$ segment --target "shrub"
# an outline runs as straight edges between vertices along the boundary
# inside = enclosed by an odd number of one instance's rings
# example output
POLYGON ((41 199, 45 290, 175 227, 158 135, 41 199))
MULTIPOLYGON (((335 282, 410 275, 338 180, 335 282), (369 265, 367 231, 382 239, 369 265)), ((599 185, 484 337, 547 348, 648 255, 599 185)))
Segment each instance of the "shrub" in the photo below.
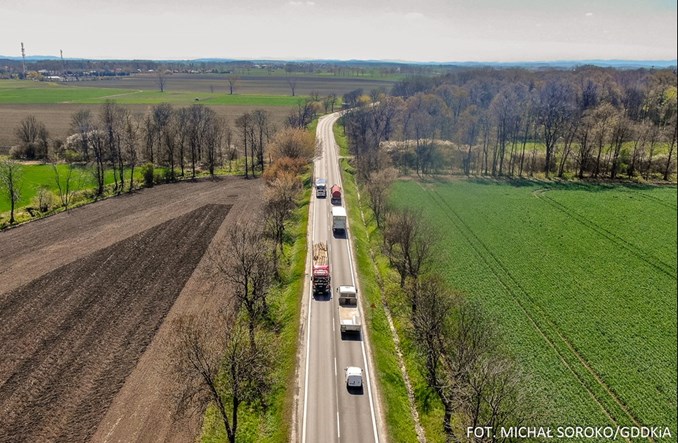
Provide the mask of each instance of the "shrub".
POLYGON ((146 163, 140 167, 145 187, 152 187, 154 184, 154 167, 152 163, 146 163))
POLYGON ((32 206, 37 208, 39 212, 44 213, 48 212, 58 205, 58 198, 46 187, 41 187, 36 195, 33 199, 32 206))
POLYGON ((307 160, 302 158, 298 158, 282 157, 273 162, 265 171, 263 175, 264 180, 269 184, 276 180, 280 175, 286 174, 290 174, 293 176, 297 176, 305 170, 308 164, 307 160))
POLYGON ((9 151, 9 154, 12 159, 21 159, 26 158, 26 150, 25 146, 18 145, 12 146, 9 151))
POLYGON ((68 148, 63 151, 63 156, 64 160, 68 163, 73 163, 82 161, 82 157, 80 153, 72 149, 68 148))
POLYGON ((168 169, 164 169, 163 174, 163 179, 165 183, 169 183, 173 181, 174 178, 172 172, 171 168, 166 168, 168 169))
POLYGON ((271 156, 275 160, 287 157, 298 159, 302 159, 308 162, 314 157, 316 149, 316 144, 313 135, 304 129, 292 128, 286 128, 276 133, 269 147, 271 156))

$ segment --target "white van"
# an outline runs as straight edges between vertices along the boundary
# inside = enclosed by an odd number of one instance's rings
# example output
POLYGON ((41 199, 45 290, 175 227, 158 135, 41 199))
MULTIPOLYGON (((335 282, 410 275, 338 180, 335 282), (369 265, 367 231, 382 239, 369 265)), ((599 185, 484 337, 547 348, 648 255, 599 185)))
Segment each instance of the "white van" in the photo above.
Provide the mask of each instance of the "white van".
POLYGON ((345 376, 346 384, 348 388, 358 388, 362 387, 362 369, 358 367, 346 367, 345 370, 345 376))

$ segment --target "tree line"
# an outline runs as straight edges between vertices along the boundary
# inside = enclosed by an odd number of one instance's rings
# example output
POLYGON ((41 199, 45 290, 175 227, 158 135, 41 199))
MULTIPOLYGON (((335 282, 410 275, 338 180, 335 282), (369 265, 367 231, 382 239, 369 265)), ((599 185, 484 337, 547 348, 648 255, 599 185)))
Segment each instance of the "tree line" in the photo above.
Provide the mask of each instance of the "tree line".
POLYGON ((429 224, 420 209, 394 207, 389 204, 389 190, 399 174, 395 168, 386 168, 370 173, 369 186, 364 187, 368 205, 381 232, 382 241, 381 250, 398 277, 398 287, 390 287, 385 294, 392 312, 399 317, 398 322, 404 326, 404 332, 411 342, 418 370, 427 390, 439 401, 443 409, 441 427, 447 442, 464 441, 492 442, 504 440, 498 436, 490 435, 480 438, 467 435, 466 429, 487 426, 494 428, 516 426, 541 419, 539 395, 530 388, 529 377, 505 348, 495 321, 487 315, 480 305, 452 289, 436 270, 435 263, 439 253, 440 233, 429 224))
MULTIPOLYGON (((91 172, 94 185, 94 198, 100 198, 110 191, 116 194, 132 191, 141 184, 135 182, 135 170, 141 166, 144 186, 184 179, 194 179, 205 173, 214 178, 219 168, 227 169, 228 173, 242 173, 245 178, 253 178, 264 173, 273 160, 269 147, 278 132, 284 132, 289 137, 295 138, 294 132, 303 133, 319 112, 333 110, 337 96, 321 97, 315 92, 310 98, 300 100, 297 106, 291 109, 281 128, 277 127, 268 111, 261 109, 246 112, 236 118, 232 125, 207 106, 198 104, 185 107, 176 107, 167 103, 154 104, 146 113, 136 114, 113 101, 107 101, 95 112, 83 108, 71 114, 70 135, 64 140, 51 137, 44 123, 32 115, 25 116, 14 130, 18 143, 10 149, 10 157, 17 160, 40 160, 54 164, 65 162, 68 166, 66 174, 60 177, 58 168, 53 166, 59 197, 50 199, 46 193, 37 205, 43 213, 53 206, 44 202, 61 200, 66 209, 73 193, 74 166, 91 172), (106 186, 107 174, 112 174, 113 186, 106 186)), ((0 189, 11 202, 10 224, 14 223, 15 206, 21 195, 21 164, 6 163, 1 169, 0 189)))
POLYGON ((272 164, 264 174, 264 188, 263 199, 256 210, 243 214, 240 219, 230 225, 223 240, 213 245, 207 255, 209 279, 228 291, 221 312, 206 312, 198 315, 187 314, 174 321, 169 345, 171 350, 165 369, 174 384, 171 394, 178 414, 202 413, 209 403, 214 405, 229 442, 233 443, 238 439, 239 415, 243 405, 267 408, 270 394, 274 385, 281 382, 274 379, 274 369, 277 364, 275 350, 281 321, 271 307, 287 282, 283 272, 284 245, 295 240, 286 232, 303 186, 299 175, 307 170, 310 161, 315 153, 315 139, 306 131, 289 128, 278 133, 271 144, 272 164))
POLYGON ((650 69, 624 70, 584 66, 572 70, 476 69, 457 71, 438 77, 414 77, 397 82, 390 93, 345 97, 344 102, 356 108, 342 118, 360 175, 363 179, 390 163, 402 170, 424 174, 448 172, 499 177, 552 176, 567 178, 670 180, 675 171, 675 151, 677 134, 676 69, 650 69))

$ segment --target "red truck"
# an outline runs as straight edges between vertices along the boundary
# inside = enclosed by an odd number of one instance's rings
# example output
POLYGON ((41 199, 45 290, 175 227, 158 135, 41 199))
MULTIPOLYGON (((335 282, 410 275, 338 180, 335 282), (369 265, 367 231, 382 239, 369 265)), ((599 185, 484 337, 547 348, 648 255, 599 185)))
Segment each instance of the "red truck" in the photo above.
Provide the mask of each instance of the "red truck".
POLYGON ((341 204, 341 187, 335 184, 336 185, 333 185, 330 191, 331 198, 331 202, 334 204, 341 204))
POLYGON ((330 292, 330 279, 329 256, 326 242, 324 242, 313 244, 312 282, 313 292, 314 294, 324 294, 330 292))

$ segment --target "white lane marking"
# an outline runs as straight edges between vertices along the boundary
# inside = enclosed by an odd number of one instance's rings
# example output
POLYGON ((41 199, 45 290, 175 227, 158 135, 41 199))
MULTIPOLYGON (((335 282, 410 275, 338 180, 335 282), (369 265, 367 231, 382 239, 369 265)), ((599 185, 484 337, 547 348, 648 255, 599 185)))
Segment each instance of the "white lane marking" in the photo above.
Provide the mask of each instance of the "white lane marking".
POLYGON ((332 320, 332 327, 334 333, 335 331, 335 318, 333 315, 332 320))
MULTIPOLYGON (((369 370, 368 360, 366 355, 365 346, 364 333, 360 332, 363 334, 363 339, 361 339, 361 347, 367 381, 367 389, 370 406, 371 418, 375 442, 379 443, 378 433, 376 423, 374 407, 371 389, 371 380, 369 370)), ((348 234, 350 228, 347 216, 346 227, 346 233, 347 240, 346 244, 348 253, 350 272, 351 270, 352 285, 355 286, 355 280, 356 272, 353 259, 352 249, 350 246, 350 239, 348 234)), ((363 329, 365 318, 361 303, 359 304, 360 315, 363 320, 363 329)), ((337 168, 339 164, 337 159, 337 168)))
POLYGON ((339 413, 337 409, 337 411, 337 437, 340 438, 340 428, 339 413))
MULTIPOLYGON (((308 383, 310 359, 309 357, 310 351, 310 327, 311 323, 312 297, 313 290, 311 281, 310 283, 307 324, 306 332, 307 336, 306 345, 306 358, 305 369, 304 392, 303 428, 302 431, 302 443, 306 442, 307 419, 308 399, 308 394, 309 388, 308 383)), ((311 224, 313 231, 311 234, 311 241, 313 241, 313 237, 315 233, 315 214, 317 206, 311 197, 311 203, 313 206, 311 213, 311 224)), ((312 248, 312 242, 311 244, 311 250, 312 248)))
POLYGON ((334 359, 334 368, 335 378, 338 374, 337 369, 337 360, 335 356, 334 359))

